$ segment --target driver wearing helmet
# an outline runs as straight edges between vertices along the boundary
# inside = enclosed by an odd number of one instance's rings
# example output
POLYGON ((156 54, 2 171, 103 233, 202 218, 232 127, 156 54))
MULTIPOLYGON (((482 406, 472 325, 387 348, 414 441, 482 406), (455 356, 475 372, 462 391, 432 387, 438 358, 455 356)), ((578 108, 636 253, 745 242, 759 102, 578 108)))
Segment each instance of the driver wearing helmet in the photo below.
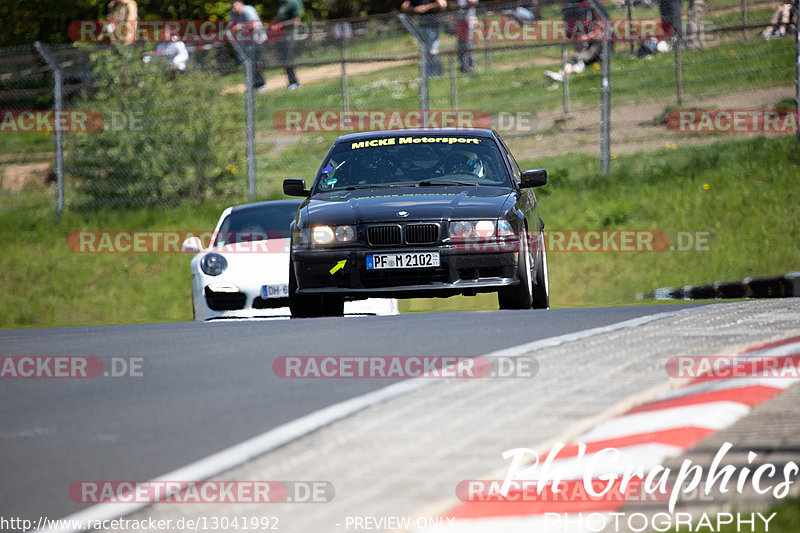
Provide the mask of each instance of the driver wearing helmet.
POLYGON ((483 163, 476 153, 464 151, 459 151, 447 155, 442 165, 442 172, 447 175, 452 174, 462 174, 473 175, 482 179, 485 175, 485 171, 483 163))

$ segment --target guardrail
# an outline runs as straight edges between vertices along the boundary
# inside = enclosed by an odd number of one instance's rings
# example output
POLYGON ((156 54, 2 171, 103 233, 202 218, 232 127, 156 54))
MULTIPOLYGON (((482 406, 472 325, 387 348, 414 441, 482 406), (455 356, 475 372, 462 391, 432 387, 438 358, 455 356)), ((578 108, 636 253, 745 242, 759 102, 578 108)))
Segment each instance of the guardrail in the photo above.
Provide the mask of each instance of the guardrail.
POLYGON ((690 300, 723 299, 774 298, 800 297, 800 272, 794 272, 779 276, 754 278, 748 277, 740 281, 720 282, 702 285, 678 287, 679 288, 667 287, 659 288, 651 292, 637 294, 636 299, 641 300, 647 299, 660 300, 690 300))

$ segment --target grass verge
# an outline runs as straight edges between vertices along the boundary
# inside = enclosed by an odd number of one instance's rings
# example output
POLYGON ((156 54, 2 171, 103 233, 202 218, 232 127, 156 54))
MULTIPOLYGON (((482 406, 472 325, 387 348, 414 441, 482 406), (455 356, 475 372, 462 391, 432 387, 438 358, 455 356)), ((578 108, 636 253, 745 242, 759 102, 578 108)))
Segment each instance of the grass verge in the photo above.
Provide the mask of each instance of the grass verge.
MULTIPOLYGON (((550 171, 550 183, 536 192, 548 230, 662 230, 674 237, 679 232, 694 236, 707 231, 707 248, 646 253, 553 251, 548 256, 553 307, 620 305, 633 302, 635 294, 663 286, 675 286, 782 273, 799 269, 800 211, 796 184, 800 155, 795 138, 728 140, 706 146, 645 152, 617 158, 609 177, 596 175, 597 159, 583 154, 521 161, 526 168, 543 167, 550 171)), ((0 280, 3 296, 0 302, 0 326, 8 328, 191 320, 188 257, 182 254, 78 254, 67 249, 66 235, 79 230, 172 230, 205 231, 211 229, 228 201, 164 209, 104 210, 87 217, 68 211, 58 224, 53 221, 52 192, 30 191, 20 194, 0 193, 0 238, 7 244, 0 258, 0 280)), ((496 298, 490 294, 467 298, 405 300, 400 303, 403 312, 469 309, 496 309, 496 298)))

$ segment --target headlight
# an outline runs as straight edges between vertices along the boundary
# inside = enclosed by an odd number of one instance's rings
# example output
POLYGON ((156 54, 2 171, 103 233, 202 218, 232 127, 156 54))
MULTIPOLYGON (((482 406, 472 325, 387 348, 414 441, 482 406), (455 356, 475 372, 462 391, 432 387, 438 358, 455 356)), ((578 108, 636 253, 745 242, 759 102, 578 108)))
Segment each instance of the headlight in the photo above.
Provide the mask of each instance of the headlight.
POLYGON ((498 222, 497 231, 497 237, 505 237, 513 235, 514 231, 509 221, 501 218, 498 222))
POLYGON ((477 221, 452 221, 449 226, 450 230, 450 237, 457 239, 466 239, 489 238, 494 236, 495 232, 495 223, 490 220, 481 220, 477 221))
POLYGON ((355 230, 353 226, 337 226, 334 232, 336 241, 341 242, 350 242, 355 240, 355 230))
POLYGON ((312 231, 312 238, 315 243, 320 244, 327 244, 331 243, 334 239, 334 233, 332 229, 328 226, 315 226, 312 231))
POLYGON ((356 234, 355 227, 350 225, 346 225, 344 226, 336 226, 332 227, 328 226, 317 226, 313 227, 311 234, 313 242, 316 244, 330 244, 334 242, 344 243, 354 241, 356 238, 356 234))
POLYGON ((215 253, 211 253, 204 255, 200 262, 201 271, 210 276, 219 276, 227 267, 227 262, 223 255, 215 253))

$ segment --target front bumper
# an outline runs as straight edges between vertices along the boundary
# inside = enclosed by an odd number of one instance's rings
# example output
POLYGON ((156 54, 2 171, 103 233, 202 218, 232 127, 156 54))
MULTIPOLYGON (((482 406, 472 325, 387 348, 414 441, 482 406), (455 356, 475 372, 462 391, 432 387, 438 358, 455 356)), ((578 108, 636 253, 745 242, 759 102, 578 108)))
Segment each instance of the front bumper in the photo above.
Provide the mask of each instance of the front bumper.
POLYGON ((333 293, 347 295, 379 294, 392 297, 405 298, 420 296, 449 296, 457 294, 474 294, 478 292, 492 292, 502 287, 518 283, 517 270, 518 252, 487 252, 465 253, 450 246, 432 247, 349 248, 294 250, 292 262, 298 286, 297 292, 303 294, 333 293), (366 255, 371 254, 426 252, 438 251, 440 255, 440 267, 367 270, 366 255), (342 269, 332 268, 343 260, 347 260, 342 269))

